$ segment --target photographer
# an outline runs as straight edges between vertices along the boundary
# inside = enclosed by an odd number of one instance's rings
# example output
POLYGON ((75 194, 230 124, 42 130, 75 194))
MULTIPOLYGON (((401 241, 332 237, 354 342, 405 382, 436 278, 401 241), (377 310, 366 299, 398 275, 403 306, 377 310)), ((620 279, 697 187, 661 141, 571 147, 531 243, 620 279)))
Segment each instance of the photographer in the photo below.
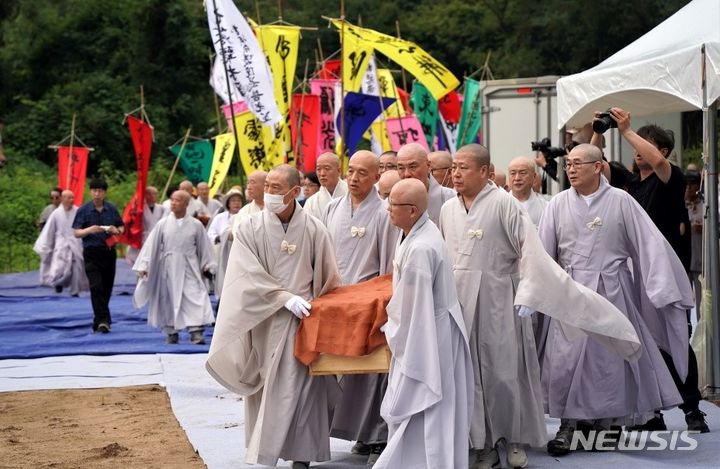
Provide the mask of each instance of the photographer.
MULTIPOLYGON (((686 182, 682 171, 667 160, 674 147, 674 137, 672 133, 656 125, 645 125, 636 132, 631 129, 630 113, 620 108, 614 107, 603 113, 596 111, 593 123, 594 132, 591 143, 602 150, 602 133, 610 127, 617 127, 620 134, 634 149, 634 163, 632 172, 621 166, 603 163, 603 173, 612 186, 627 189, 628 193, 640 204, 672 247, 687 271, 690 263, 690 234, 688 213, 685 204, 685 194, 686 182)), ((679 407, 684 411, 688 429, 703 432, 709 431, 702 412, 698 408, 699 401, 702 397, 698 389, 697 363, 693 350, 689 347, 688 374, 684 382, 680 379, 669 354, 663 350, 662 355, 685 402, 679 407)), ((662 414, 657 410, 655 416, 645 424, 634 428, 636 430, 666 430, 662 414)))

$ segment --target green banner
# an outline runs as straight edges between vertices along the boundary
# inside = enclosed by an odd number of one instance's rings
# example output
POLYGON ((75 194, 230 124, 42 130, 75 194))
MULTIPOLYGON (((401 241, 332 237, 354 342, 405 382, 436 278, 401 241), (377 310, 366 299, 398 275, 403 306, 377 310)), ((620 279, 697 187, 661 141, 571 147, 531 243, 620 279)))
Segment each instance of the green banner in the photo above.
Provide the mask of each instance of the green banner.
POLYGON ((438 103, 426 87, 415 79, 413 86, 410 100, 414 111, 421 125, 428 143, 428 147, 432 152, 435 148, 435 137, 437 126, 438 112, 438 103))
POLYGON ((482 95, 479 81, 467 78, 465 81, 464 94, 461 117, 458 129, 457 149, 464 145, 476 142, 477 135, 480 130, 482 121, 482 115, 481 111, 482 105, 482 95))
MULTIPOLYGON (((213 145, 207 140, 200 140, 192 142, 186 144, 180 159, 180 165, 187 178, 195 185, 201 182, 208 182, 209 177, 213 161, 213 145)), ((177 158, 182 146, 179 144, 169 148, 173 155, 177 158)))

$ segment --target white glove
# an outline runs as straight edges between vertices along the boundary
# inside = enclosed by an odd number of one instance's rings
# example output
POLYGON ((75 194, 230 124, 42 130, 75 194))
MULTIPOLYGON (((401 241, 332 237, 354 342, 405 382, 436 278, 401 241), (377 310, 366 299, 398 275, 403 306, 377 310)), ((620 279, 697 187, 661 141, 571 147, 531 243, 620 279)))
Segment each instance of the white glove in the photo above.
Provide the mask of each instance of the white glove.
POLYGON ((380 326, 379 330, 384 333, 385 333, 386 329, 388 325, 387 321, 386 323, 385 323, 381 326, 380 326))
POLYGON ((536 311, 526 306, 523 305, 519 306, 518 313, 517 311, 518 316, 522 318, 531 316, 531 315, 536 311))
POLYGON ((310 315, 311 304, 304 300, 302 297, 295 295, 286 302, 284 306, 290 311, 297 317, 301 319, 310 315))

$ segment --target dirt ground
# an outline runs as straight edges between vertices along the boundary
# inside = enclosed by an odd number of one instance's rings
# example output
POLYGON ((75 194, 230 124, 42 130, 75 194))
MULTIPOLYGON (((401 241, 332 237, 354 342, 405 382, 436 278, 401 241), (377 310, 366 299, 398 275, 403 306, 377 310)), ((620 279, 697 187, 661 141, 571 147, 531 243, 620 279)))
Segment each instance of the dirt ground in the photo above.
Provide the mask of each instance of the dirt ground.
POLYGON ((193 449, 171 410, 169 398, 164 388, 155 385, 117 388, 33 391, 0 393, 0 468, 160 468, 164 467, 201 468, 206 467, 193 449))

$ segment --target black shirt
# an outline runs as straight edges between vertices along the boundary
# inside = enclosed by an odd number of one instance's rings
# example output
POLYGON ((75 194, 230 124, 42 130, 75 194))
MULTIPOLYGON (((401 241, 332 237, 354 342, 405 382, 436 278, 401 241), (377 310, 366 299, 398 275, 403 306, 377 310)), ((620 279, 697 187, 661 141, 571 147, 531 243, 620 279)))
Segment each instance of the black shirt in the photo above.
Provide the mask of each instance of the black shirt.
POLYGON ((639 173, 634 173, 626 169, 610 165, 611 177, 611 185, 620 188, 626 188, 628 192, 643 208, 672 247, 687 270, 690 262, 690 228, 688 215, 684 200, 686 183, 682 171, 677 167, 671 164, 671 174, 667 183, 663 183, 654 172, 641 181, 639 173))
MULTIPOLYGON (((109 202, 105 202, 101 211, 96 210, 92 201, 81 206, 77 211, 72 225, 73 229, 83 229, 95 225, 106 226, 110 225, 118 227, 122 227, 124 224, 115 206, 109 202)), ((110 235, 106 233, 100 233, 98 234, 90 234, 82 238, 83 244, 83 248, 96 247, 101 247, 108 248, 105 241, 110 235)))

